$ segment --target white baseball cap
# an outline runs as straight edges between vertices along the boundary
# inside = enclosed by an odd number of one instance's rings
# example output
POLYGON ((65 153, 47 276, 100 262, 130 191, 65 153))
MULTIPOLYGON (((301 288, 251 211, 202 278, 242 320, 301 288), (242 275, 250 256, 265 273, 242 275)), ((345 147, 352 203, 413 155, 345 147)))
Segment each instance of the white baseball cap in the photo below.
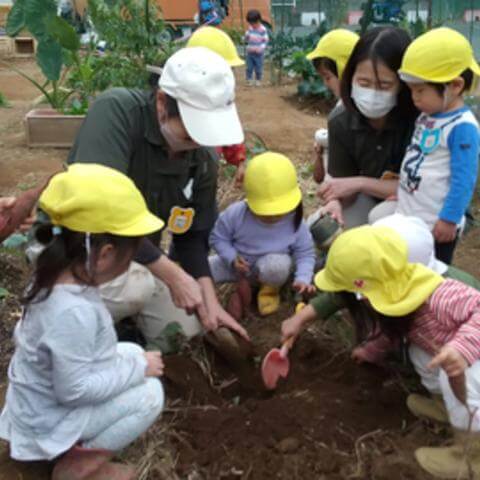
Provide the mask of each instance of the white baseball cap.
POLYGON ((380 226, 392 228, 406 241, 408 249, 408 261, 411 263, 420 263, 441 275, 447 271, 448 266, 436 258, 434 252, 434 241, 433 236, 425 222, 420 218, 411 216, 407 216, 400 214, 394 214, 376 221, 372 226, 380 226))
POLYGON ((166 63, 159 81, 159 87, 164 92, 177 100, 182 121, 190 137, 198 144, 204 146, 224 146, 242 143, 244 139, 244 135, 235 104, 235 79, 231 68, 223 58, 214 52, 204 47, 191 47, 181 49, 171 56, 166 63))

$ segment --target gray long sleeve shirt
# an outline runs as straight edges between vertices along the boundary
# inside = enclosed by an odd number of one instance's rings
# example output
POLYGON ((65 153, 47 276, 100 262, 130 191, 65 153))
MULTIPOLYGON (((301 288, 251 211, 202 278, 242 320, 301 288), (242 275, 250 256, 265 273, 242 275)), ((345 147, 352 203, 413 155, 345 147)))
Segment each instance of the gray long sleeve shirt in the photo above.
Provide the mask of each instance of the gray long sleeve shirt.
POLYGON ((5 407, 0 417, 0 437, 9 441, 12 458, 20 460, 52 459, 67 450, 78 441, 95 405, 106 402, 128 389, 142 383, 145 378, 146 361, 143 355, 123 357, 117 351, 117 338, 112 319, 95 288, 72 285, 56 285, 47 300, 31 304, 22 319, 17 325, 14 334, 16 349, 11 361, 8 374, 9 380, 5 407))

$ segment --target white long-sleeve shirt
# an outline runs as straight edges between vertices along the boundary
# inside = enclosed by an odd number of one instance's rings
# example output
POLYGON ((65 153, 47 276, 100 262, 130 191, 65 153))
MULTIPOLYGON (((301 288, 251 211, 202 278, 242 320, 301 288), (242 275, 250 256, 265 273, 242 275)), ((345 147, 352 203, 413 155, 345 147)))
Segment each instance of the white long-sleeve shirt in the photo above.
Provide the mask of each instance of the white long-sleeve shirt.
POLYGON ((117 351, 118 341, 111 316, 95 288, 72 285, 56 285, 47 300, 29 305, 22 319, 16 326, 14 336, 16 348, 10 364, 8 373, 9 381, 5 406, 0 418, 0 437, 10 442, 11 457, 20 460, 52 459, 67 450, 78 441, 90 417, 92 406, 109 400, 128 389, 145 382, 146 361, 143 355, 122 357, 117 351))

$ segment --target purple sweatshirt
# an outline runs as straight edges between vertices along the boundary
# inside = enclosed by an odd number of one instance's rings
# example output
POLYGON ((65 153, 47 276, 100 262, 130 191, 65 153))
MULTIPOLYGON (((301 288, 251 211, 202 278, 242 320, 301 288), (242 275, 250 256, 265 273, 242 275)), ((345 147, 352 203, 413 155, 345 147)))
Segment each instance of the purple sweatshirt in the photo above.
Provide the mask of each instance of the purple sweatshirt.
POLYGON ((299 227, 295 232, 294 217, 294 212, 287 215, 275 224, 267 224, 262 222, 251 213, 245 201, 239 201, 231 205, 221 213, 217 220, 210 237, 210 245, 227 264, 231 265, 237 256, 240 255, 253 266, 259 258, 265 255, 274 253, 291 255, 295 263, 295 272, 294 281, 311 284, 315 262, 315 256, 313 240, 306 223, 302 221, 299 227))

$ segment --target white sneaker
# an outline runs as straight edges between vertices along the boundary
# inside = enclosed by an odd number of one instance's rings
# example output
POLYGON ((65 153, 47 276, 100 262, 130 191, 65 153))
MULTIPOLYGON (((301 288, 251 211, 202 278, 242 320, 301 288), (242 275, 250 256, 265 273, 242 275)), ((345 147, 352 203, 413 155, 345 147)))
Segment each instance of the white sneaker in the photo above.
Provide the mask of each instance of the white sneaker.
POLYGON ((259 80, 256 80, 255 85, 255 86, 260 87, 262 84, 263 83, 259 80))
POLYGON ((247 80, 247 86, 254 86, 254 80, 247 80))

